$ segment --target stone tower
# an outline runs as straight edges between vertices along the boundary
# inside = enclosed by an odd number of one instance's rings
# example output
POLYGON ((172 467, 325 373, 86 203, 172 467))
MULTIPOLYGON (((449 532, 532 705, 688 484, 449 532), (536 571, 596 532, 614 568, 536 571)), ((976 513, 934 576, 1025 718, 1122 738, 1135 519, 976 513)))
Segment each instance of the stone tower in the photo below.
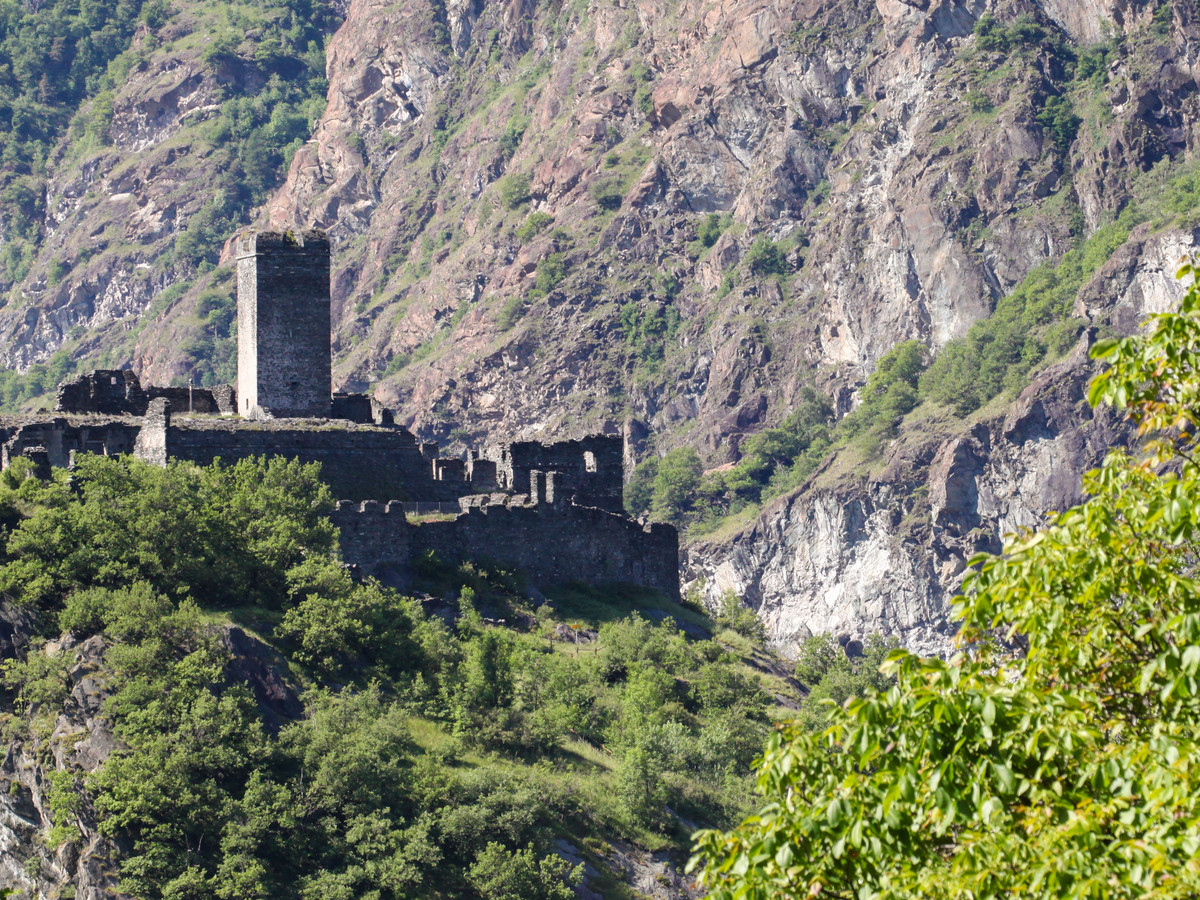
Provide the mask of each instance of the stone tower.
POLYGON ((236 239, 238 290, 238 345, 237 412, 247 418, 264 412, 277 417, 325 417, 330 414, 332 385, 331 370, 330 248, 327 234, 318 230, 291 232, 241 232, 236 239))

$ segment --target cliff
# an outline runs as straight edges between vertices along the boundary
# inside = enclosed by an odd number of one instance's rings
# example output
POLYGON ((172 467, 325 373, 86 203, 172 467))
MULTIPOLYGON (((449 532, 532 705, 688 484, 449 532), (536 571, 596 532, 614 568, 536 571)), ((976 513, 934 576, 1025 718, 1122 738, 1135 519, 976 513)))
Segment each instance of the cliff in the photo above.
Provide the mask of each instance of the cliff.
MULTIPOLYGON (((1097 368, 1086 353, 1093 331, 1087 332, 1066 359, 1043 370, 1010 406, 985 409, 967 426, 921 407, 874 470, 833 458, 800 489, 771 503, 750 527, 726 539, 694 541, 685 552, 684 576, 713 606, 724 591, 733 590, 761 613, 773 642, 788 650, 809 634, 828 632, 859 639, 874 631, 898 635, 906 646, 925 653, 946 653, 956 626, 947 614, 972 554, 1000 551, 1003 535, 1038 527, 1047 511, 1064 510, 1081 501, 1080 474, 1100 464, 1109 447, 1128 443, 1131 427, 1107 406, 1094 410, 1087 402, 1087 383, 1097 368)), ((1148 315, 1172 308, 1183 294, 1174 274, 1179 259, 1194 251, 1198 232, 1174 232, 1154 238, 1136 234, 1082 290, 1075 311, 1128 330, 1148 315)))

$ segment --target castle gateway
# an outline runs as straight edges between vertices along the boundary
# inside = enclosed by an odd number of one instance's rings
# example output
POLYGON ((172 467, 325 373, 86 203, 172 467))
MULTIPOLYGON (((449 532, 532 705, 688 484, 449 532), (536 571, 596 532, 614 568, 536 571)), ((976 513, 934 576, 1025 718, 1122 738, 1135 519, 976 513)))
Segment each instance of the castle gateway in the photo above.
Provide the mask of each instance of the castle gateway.
POLYGON ((483 557, 523 570, 534 583, 546 585, 574 579, 634 583, 679 598, 678 537, 672 525, 637 523, 623 513, 623 449, 620 437, 599 435, 550 444, 522 442, 470 451, 463 457, 443 457, 435 444, 422 444, 370 395, 331 394, 330 244, 324 232, 241 232, 236 238, 238 301, 238 384, 203 389, 144 387, 130 370, 95 371, 60 385, 55 415, 0 416, 0 468, 19 456, 30 456, 41 466, 70 467, 75 453, 132 454, 160 466, 175 458, 205 464, 263 455, 317 462, 338 503, 330 517, 341 530, 343 558, 367 574, 402 583, 411 571, 411 561, 431 551, 447 562, 483 557), (417 514, 426 510, 452 514, 423 522, 417 514))

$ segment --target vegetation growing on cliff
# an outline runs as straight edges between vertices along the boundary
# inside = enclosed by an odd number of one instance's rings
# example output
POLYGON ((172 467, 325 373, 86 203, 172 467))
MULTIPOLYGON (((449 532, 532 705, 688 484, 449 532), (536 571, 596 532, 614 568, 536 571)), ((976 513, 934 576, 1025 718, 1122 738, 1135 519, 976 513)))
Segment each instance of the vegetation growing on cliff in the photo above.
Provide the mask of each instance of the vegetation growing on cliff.
POLYGON ((1200 511, 1200 469, 1195 458, 1200 388, 1200 289, 1193 282, 1178 313, 1155 317, 1151 335, 1099 342, 1093 353, 1113 366, 1093 380, 1089 399, 1126 408, 1149 441, 1144 456, 1113 450, 1102 468, 1085 476, 1086 503, 1057 516, 1045 531, 1018 536, 1000 557, 981 555, 954 610, 960 622, 959 650, 948 662, 895 651, 883 667, 897 682, 835 708, 826 730, 814 735, 796 723, 774 737, 759 767, 759 787, 770 804, 734 832, 698 835, 698 859, 714 899, 829 896, 881 898, 923 896, 1090 898, 1195 896, 1200 887, 1200 779, 1195 765, 1200 708, 1200 586, 1194 578, 1200 511))
MULTIPOLYGON (((626 841, 682 853, 691 822, 728 825, 747 810, 750 765, 769 732, 770 694, 730 647, 705 636, 716 626, 695 612, 653 596, 576 586, 556 592, 554 607, 521 599, 514 576, 471 565, 453 567, 429 557, 420 567, 420 584, 453 601, 436 616, 425 603, 352 578, 337 559, 336 534, 324 515, 332 503, 314 468, 277 459, 203 468, 177 462, 161 469, 131 460, 84 456, 69 480, 37 481, 20 459, 0 476, 0 589, 49 639, 66 632, 71 640, 38 646, 3 668, 7 737, 19 742, 47 739, 70 696, 72 650, 93 634, 103 637, 104 718, 122 745, 96 773, 69 772, 87 794, 63 788, 61 797, 96 810, 100 829, 128 848, 119 861, 122 888, 137 897, 410 897, 561 898, 580 873, 554 852, 563 837, 603 873, 608 843, 626 841), (232 622, 268 641, 249 656, 230 653, 232 622), (256 696, 253 689, 263 678, 298 688, 300 701, 256 696), (654 611, 655 622, 630 610, 654 611)), ((69 811, 56 820, 54 841, 79 841, 78 821, 69 811)))

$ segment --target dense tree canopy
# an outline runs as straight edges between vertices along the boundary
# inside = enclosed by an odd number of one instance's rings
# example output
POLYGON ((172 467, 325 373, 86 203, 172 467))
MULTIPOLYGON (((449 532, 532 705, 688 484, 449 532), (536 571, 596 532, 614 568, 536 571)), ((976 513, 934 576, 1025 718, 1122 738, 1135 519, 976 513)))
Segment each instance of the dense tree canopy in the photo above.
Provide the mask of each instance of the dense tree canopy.
POLYGON ((813 735, 797 722, 774 736, 759 766, 759 787, 769 804, 735 831, 699 833, 696 860, 714 899, 795 897, 1191 897, 1200 892, 1200 747, 1200 583, 1195 579, 1200 473, 1194 454, 1200 422, 1200 294, 1190 264, 1179 275, 1194 280, 1178 313, 1155 317, 1149 334, 1098 343, 1092 353, 1112 365, 1092 382, 1091 400, 1127 408, 1149 442, 1140 456, 1118 449, 1083 480, 1088 502, 1055 517, 1046 529, 1014 538, 1000 557, 978 556, 954 612, 961 623, 958 652, 946 662, 894 651, 885 665, 897 683, 833 707, 825 731, 813 735))
MULTIPOLYGON (((202 468, 176 461, 162 469, 133 460, 82 456, 74 473, 41 482, 22 459, 0 475, 0 603, 42 634, 2 667, 0 717, 7 738, 41 755, 54 822, 51 844, 82 843, 81 813, 118 841, 121 889, 137 898, 463 898, 553 900, 570 896, 581 870, 555 853, 554 841, 565 836, 597 867, 612 840, 682 850, 687 833, 677 818, 714 824, 735 822, 748 808, 750 763, 766 739, 769 696, 735 654, 715 640, 690 640, 665 613, 693 617, 693 625, 715 627, 697 613, 654 595, 568 585, 552 592, 558 603, 534 609, 513 573, 422 559, 418 585, 444 600, 435 615, 421 602, 349 576, 327 515, 332 503, 315 467, 275 458, 202 468), (61 713, 79 714, 72 692, 77 648, 95 635, 104 652, 91 676, 105 691, 102 714, 120 745, 96 772, 58 767, 47 750, 61 713), (252 690, 254 665, 300 693, 289 708, 274 709, 252 690), (552 638, 573 610, 596 626, 585 646, 552 638), (254 653, 231 654, 233 628, 254 633, 254 653), (660 622, 627 613, 648 605, 663 614, 660 622), (483 611, 512 625, 484 621, 483 611)), ((69 760, 80 734, 68 731, 59 758, 69 760)))

